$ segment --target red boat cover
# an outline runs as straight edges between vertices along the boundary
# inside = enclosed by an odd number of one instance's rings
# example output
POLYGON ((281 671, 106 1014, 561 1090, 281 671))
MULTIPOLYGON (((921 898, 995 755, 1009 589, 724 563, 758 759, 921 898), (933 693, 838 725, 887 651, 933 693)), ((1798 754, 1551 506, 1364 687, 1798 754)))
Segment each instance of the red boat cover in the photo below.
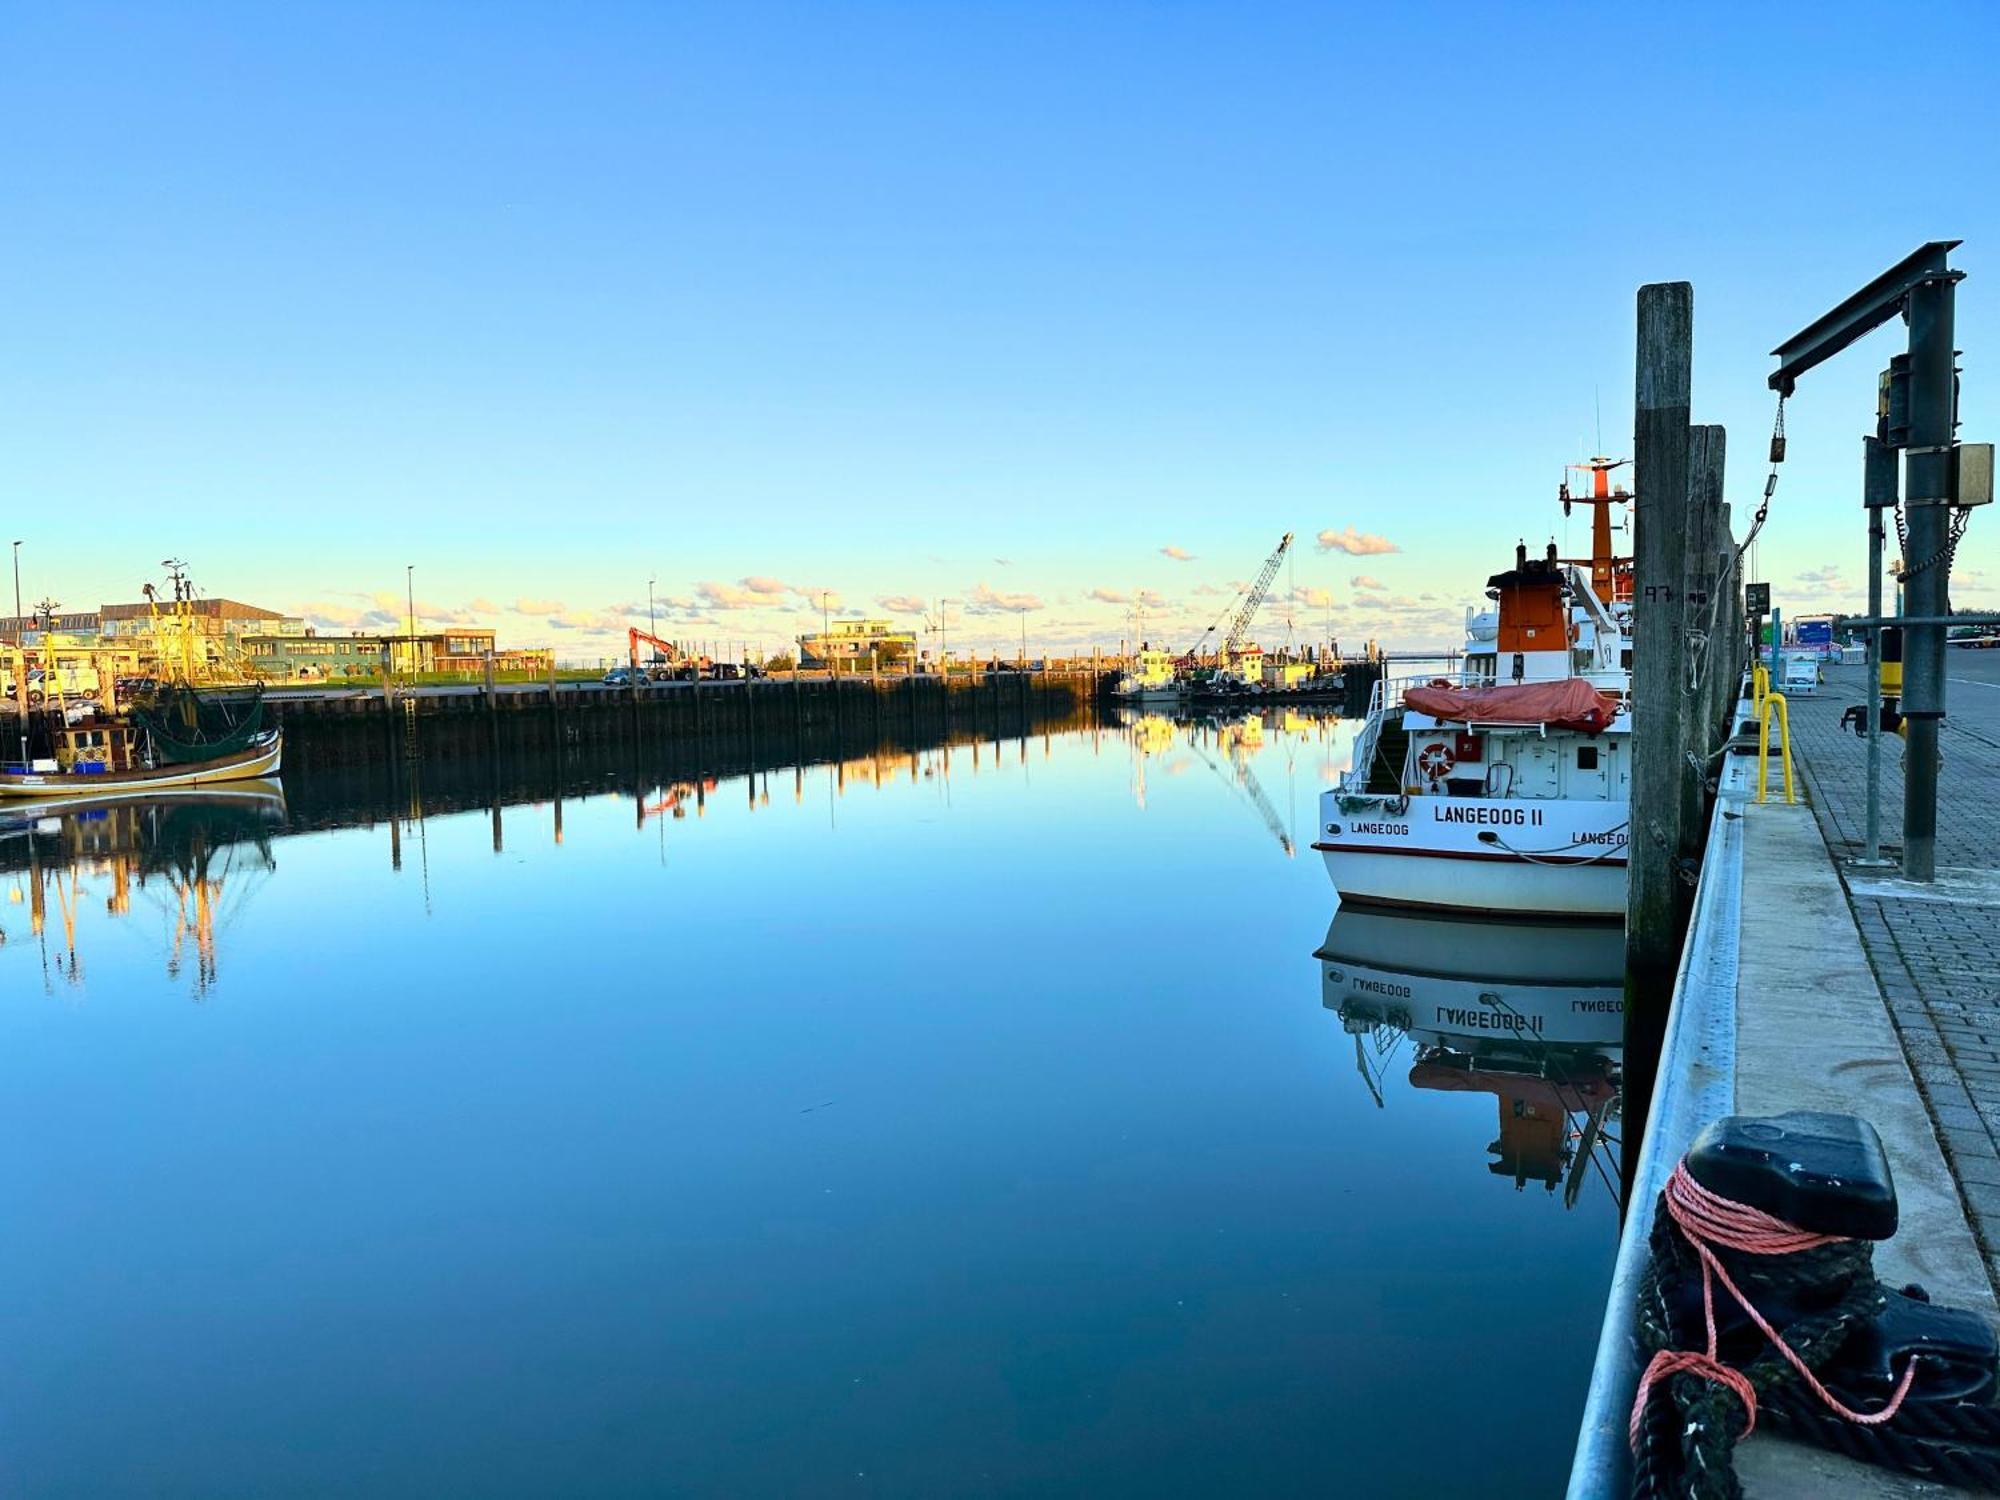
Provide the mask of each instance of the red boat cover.
POLYGON ((1442 720, 1523 724, 1536 723, 1593 734, 1604 731, 1616 716, 1616 699, 1579 677, 1560 681, 1475 688, 1457 687, 1442 683, 1407 689, 1403 700, 1408 707, 1442 720))

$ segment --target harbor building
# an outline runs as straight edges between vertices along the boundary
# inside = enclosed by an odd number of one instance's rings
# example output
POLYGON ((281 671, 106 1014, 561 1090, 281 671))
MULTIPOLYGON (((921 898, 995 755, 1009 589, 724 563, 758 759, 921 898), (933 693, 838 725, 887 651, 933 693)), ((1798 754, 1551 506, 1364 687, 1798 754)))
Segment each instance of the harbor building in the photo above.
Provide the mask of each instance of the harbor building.
POLYGON ((95 633, 111 638, 150 635, 155 611, 162 617, 177 613, 189 621, 193 632, 208 637, 236 637, 263 626, 282 628, 289 623, 302 628, 304 622, 289 620, 279 612, 218 596, 186 599, 177 604, 163 599, 157 607, 149 601, 100 605, 95 633))
POLYGON ((245 636, 243 642, 251 674, 268 681, 321 680, 354 677, 374 677, 380 673, 385 639, 379 636, 342 633, 322 634, 309 627, 296 632, 259 632, 245 636))
POLYGON ((252 674, 269 681, 305 681, 378 676, 383 667, 385 651, 393 653, 393 670, 482 676, 490 652, 496 673, 545 675, 552 664, 551 649, 497 648, 493 629, 461 628, 415 636, 386 634, 324 633, 308 626, 293 630, 252 632, 243 636, 242 645, 252 674))
POLYGON ((889 620, 857 619, 834 622, 826 631, 798 636, 801 665, 806 668, 855 667, 871 664, 881 666, 909 661, 916 655, 917 639, 914 631, 899 629, 889 620))

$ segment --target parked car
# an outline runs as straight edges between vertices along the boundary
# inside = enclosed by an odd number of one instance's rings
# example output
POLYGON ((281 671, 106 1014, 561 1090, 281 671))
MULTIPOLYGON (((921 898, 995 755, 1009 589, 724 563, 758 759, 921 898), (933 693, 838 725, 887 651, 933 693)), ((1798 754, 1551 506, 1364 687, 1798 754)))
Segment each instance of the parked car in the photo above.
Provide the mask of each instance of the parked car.
POLYGON ((609 686, 645 686, 651 681, 642 669, 625 666, 612 668, 603 675, 601 682, 609 686))
POLYGON ((715 663, 710 670, 711 679, 719 681, 726 680, 740 680, 743 675, 742 669, 735 663, 715 663))

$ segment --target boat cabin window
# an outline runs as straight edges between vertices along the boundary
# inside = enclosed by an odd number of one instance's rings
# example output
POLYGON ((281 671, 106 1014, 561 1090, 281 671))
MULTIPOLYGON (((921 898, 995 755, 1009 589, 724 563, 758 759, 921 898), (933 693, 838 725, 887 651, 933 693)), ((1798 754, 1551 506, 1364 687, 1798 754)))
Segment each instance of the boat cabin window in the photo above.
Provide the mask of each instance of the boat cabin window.
POLYGON ((1595 770, 1598 766, 1598 749, 1594 746, 1579 746, 1576 752, 1576 765, 1578 770, 1595 770))

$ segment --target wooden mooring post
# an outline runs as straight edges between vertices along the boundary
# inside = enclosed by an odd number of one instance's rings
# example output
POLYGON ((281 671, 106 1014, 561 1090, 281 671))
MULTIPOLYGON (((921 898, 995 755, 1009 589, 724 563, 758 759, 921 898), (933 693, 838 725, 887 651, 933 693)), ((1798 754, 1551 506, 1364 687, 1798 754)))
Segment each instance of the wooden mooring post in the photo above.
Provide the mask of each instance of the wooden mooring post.
MULTIPOLYGON (((1627 1119, 1644 1120, 1650 1101, 1691 889, 1682 862, 1687 846, 1683 793, 1689 707, 1687 578, 1690 534, 1690 416, 1692 345, 1692 286, 1687 282, 1648 284, 1638 290, 1634 438, 1634 540, 1633 761, 1628 838, 1627 980, 1624 1026, 1627 1119)), ((1628 1132, 1627 1160, 1636 1152, 1639 1130, 1628 1132)))
POLYGON ((1707 798, 1706 781, 1717 728, 1709 708, 1710 672, 1720 670, 1724 643, 1711 637, 1723 628, 1724 606, 1716 540, 1721 533, 1726 457, 1726 431, 1721 425, 1694 425, 1690 429, 1688 484, 1688 540, 1684 566, 1687 657, 1681 669, 1685 755, 1679 768, 1683 814, 1680 827, 1683 858, 1698 858, 1706 826, 1707 798))

